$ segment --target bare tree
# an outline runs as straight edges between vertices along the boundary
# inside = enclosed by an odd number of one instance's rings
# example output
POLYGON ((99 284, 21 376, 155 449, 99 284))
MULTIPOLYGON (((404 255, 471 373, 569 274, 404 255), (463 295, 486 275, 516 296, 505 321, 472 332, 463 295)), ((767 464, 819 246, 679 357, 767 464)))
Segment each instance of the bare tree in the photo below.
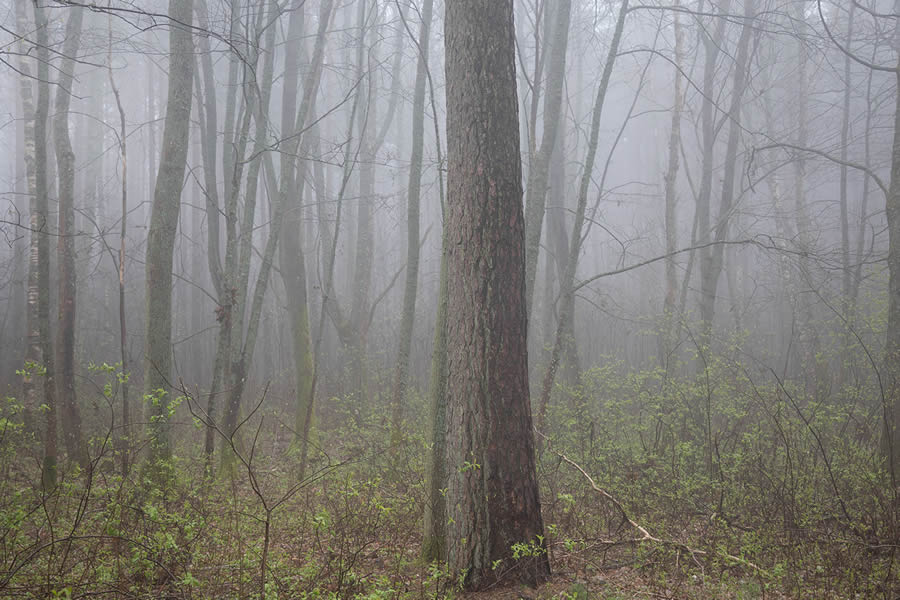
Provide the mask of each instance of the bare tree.
POLYGON ((155 458, 167 458, 171 452, 168 419, 169 393, 171 389, 172 339, 172 270, 175 241, 188 148, 189 123, 192 103, 193 49, 191 26, 193 0, 169 0, 169 80, 166 113, 158 171, 155 185, 146 257, 146 346, 144 376, 144 393, 152 398, 151 432, 155 458))
POLYGON ((76 282, 75 251, 75 158, 69 133, 69 108, 74 82, 73 75, 76 57, 80 44, 84 9, 75 6, 69 13, 65 31, 63 50, 64 56, 57 83, 53 123, 55 150, 58 167, 59 225, 58 229, 59 301, 59 324, 57 344, 58 387, 64 438, 69 457, 84 467, 88 467, 88 457, 81 430, 81 417, 76 398, 75 373, 76 282))

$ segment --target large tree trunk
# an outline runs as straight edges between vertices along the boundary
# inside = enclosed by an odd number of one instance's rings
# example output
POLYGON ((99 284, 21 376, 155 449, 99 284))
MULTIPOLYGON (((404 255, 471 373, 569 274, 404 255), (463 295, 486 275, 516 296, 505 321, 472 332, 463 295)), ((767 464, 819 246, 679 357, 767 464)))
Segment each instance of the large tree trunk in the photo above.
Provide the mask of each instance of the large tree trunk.
POLYGON ((159 166, 155 185, 146 255, 146 341, 144 383, 145 394, 155 397, 151 421, 152 450, 155 458, 167 458, 171 453, 168 421, 168 398, 160 392, 168 393, 171 389, 172 350, 171 346, 173 254, 179 215, 182 186, 186 166, 192 97, 193 49, 191 29, 193 0, 170 0, 169 5, 169 80, 166 113, 159 166))
MULTIPOLYGON (((286 200, 293 200, 291 209, 283 221, 279 260, 281 276, 285 291, 291 328, 293 346, 296 402, 295 437, 301 448, 305 447, 305 436, 311 431, 306 422, 307 414, 311 417, 314 359, 311 342, 305 263, 299 234, 301 230, 302 194, 298 188, 304 181, 303 173, 295 177, 296 160, 284 154, 281 158, 280 185, 286 200)), ((294 135, 300 53, 303 40, 305 18, 303 0, 294 0, 286 38, 284 81, 282 96, 281 132, 283 136, 294 135)))
POLYGON ((513 561, 511 547, 516 543, 541 545, 543 530, 536 474, 527 371, 527 329, 524 239, 512 0, 448 2, 445 23, 449 196, 448 244, 448 429, 448 560, 452 572, 463 574, 468 588, 484 588, 501 578, 536 583, 549 576, 549 563, 543 549, 534 557, 513 561))
POLYGON ((347 273, 352 273, 351 300, 349 316, 349 326, 341 337, 345 358, 348 362, 349 391, 354 395, 358 405, 368 400, 368 365, 366 356, 371 285, 373 272, 375 180, 375 162, 378 149, 376 145, 377 102, 376 63, 377 65, 376 47, 368 47, 365 40, 370 34, 370 28, 367 24, 371 19, 376 28, 378 24, 377 5, 371 5, 376 16, 370 16, 367 7, 369 0, 360 0, 357 16, 359 32, 357 51, 358 67, 366 74, 364 83, 360 89, 363 98, 361 104, 364 109, 357 114, 360 145, 358 172, 359 197, 356 208, 356 240, 352 265, 348 265, 347 273))
POLYGON ((81 417, 76 400, 75 377, 75 332, 76 298, 75 235, 74 227, 75 159, 69 134, 69 109, 74 79, 74 66, 81 36, 84 8, 74 7, 70 10, 66 28, 62 62, 56 91, 54 125, 55 150, 58 166, 59 234, 58 245, 59 293, 59 321, 57 345, 57 362, 59 369, 58 388, 64 440, 69 457, 86 469, 88 465, 88 456, 81 429, 81 417))

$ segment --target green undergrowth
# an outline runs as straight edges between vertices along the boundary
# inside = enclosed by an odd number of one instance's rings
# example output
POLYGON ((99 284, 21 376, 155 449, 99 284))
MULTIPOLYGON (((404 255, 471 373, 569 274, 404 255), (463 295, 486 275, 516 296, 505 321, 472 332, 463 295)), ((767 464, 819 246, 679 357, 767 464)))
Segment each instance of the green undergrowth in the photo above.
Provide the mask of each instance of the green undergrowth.
MULTIPOLYGON (((895 598, 899 592, 897 500, 879 460, 876 390, 861 384, 817 401, 811 392, 769 374, 749 373, 739 362, 719 358, 698 376, 672 377, 658 370, 634 371, 614 360, 585 372, 577 386, 558 386, 549 410, 546 439, 540 439, 538 461, 546 534, 542 546, 523 540, 528 553, 548 551, 558 585, 551 593, 558 598, 629 598, 895 598)), ((83 470, 62 461, 55 488, 41 489, 39 441, 24 430, 21 404, 6 398, 0 411, 0 598, 442 598, 460 595, 456 580, 442 564, 420 561, 427 413, 425 399, 411 397, 405 434, 397 447, 379 400, 331 399, 320 404, 310 464, 299 481, 297 448, 278 433, 280 410, 262 411, 246 422, 242 443, 246 456, 229 471, 208 477, 200 432, 190 418, 173 415, 177 445, 163 469, 141 467, 147 453, 146 435, 135 435, 128 448, 139 461, 123 477, 113 433, 96 435, 90 445, 91 469, 83 470)))

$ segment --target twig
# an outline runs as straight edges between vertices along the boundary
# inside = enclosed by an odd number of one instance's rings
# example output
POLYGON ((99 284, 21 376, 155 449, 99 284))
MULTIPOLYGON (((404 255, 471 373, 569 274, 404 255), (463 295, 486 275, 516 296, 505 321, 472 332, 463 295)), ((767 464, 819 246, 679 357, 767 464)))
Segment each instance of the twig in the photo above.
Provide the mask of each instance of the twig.
MULTIPOLYGON (((708 552, 693 548, 684 543, 673 540, 658 538, 652 534, 644 527, 630 517, 621 502, 608 492, 596 484, 592 477, 578 464, 563 454, 552 449, 549 438, 535 429, 535 433, 543 439, 547 448, 563 461, 567 463, 578 471, 587 479, 593 490, 611 502, 620 512, 623 520, 640 532, 641 537, 624 540, 625 543, 633 543, 652 542, 682 549, 688 552, 696 565, 703 571, 703 567, 696 556, 707 556, 708 552)), ((724 558, 749 567, 763 575, 768 576, 768 572, 749 560, 718 550, 717 553, 724 558)))

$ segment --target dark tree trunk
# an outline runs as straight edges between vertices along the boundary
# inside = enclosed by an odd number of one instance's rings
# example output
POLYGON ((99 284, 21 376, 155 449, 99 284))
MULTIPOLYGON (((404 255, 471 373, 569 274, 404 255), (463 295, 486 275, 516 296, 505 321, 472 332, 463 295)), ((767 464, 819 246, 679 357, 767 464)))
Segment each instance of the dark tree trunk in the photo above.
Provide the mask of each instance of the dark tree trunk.
POLYGON ((460 0, 446 4, 445 35, 446 56, 449 212, 448 233, 448 448, 448 561, 452 571, 464 574, 468 588, 482 588, 502 579, 536 584, 550 575, 546 553, 514 561, 511 548, 515 543, 540 544, 543 528, 536 475, 527 372, 524 228, 514 46, 513 0, 460 0))

